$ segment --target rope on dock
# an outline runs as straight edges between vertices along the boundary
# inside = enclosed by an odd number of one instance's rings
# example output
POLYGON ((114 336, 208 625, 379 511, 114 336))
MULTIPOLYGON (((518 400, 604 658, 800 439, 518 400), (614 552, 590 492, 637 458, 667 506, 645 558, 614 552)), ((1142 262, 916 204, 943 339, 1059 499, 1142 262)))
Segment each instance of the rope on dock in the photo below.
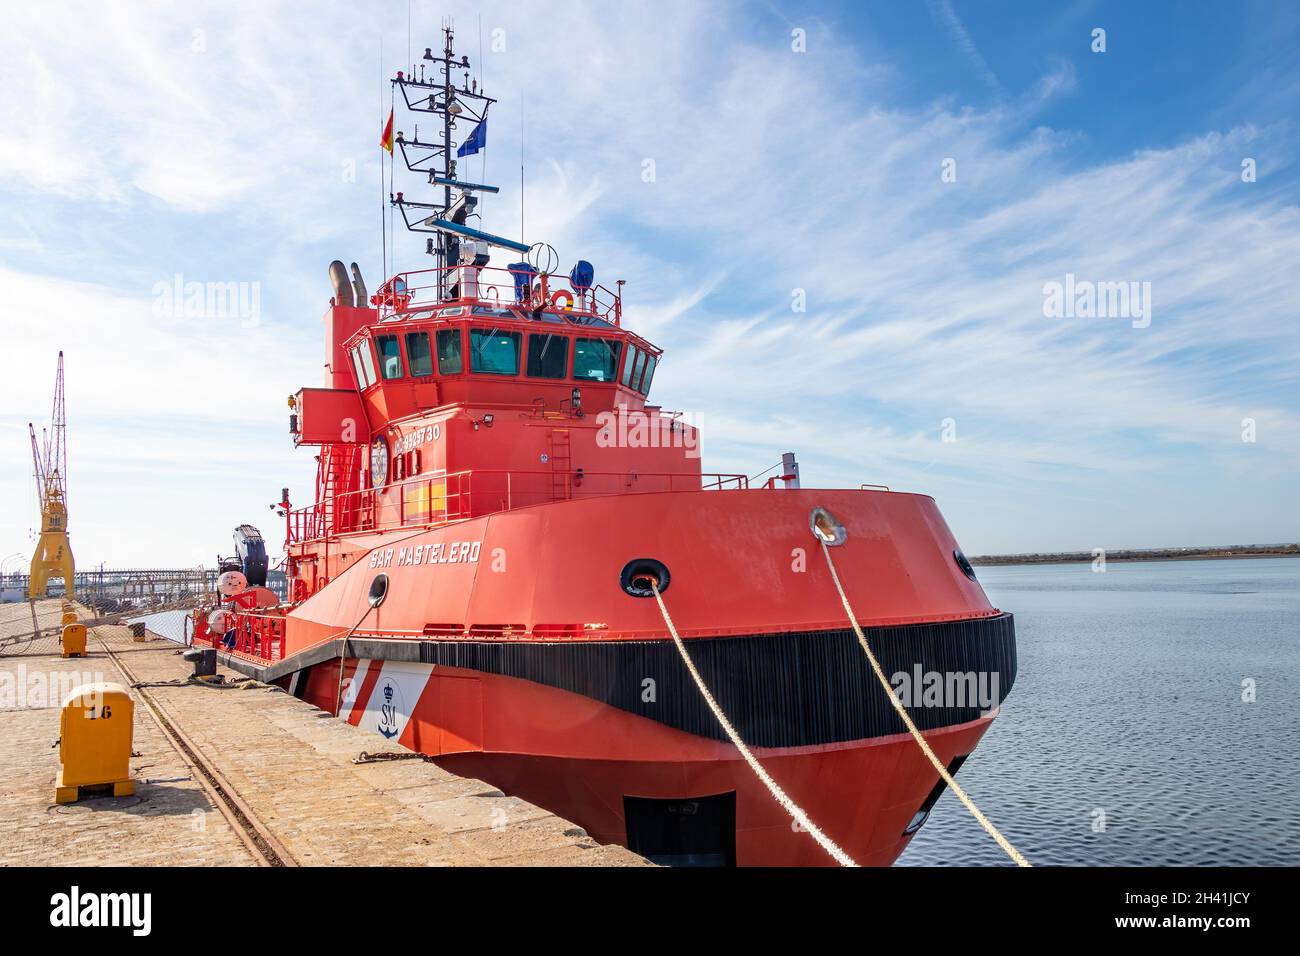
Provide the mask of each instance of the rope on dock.
POLYGON ((685 664, 707 704, 733 744, 774 798, 814 839, 824 850, 843 867, 858 867, 857 863, 853 860, 809 819, 807 815, 782 789, 761 765, 741 738, 712 695, 696 668, 677 631, 661 595, 657 581, 651 578, 650 585, 666 625, 685 664))
POLYGON ((251 677, 227 678, 222 675, 204 678, 191 675, 187 677, 176 679, 134 683, 130 685, 133 689, 141 688, 162 687, 201 686, 222 689, 243 689, 268 686, 251 677))
POLYGON ((826 541, 819 536, 819 541, 834 583, 859 643, 865 653, 876 676, 901 719, 925 755, 941 777, 985 830, 1018 866, 1031 867, 1030 863, 997 829, 978 808, 939 759, 918 729, 887 679, 856 618, 839 578, 826 541))

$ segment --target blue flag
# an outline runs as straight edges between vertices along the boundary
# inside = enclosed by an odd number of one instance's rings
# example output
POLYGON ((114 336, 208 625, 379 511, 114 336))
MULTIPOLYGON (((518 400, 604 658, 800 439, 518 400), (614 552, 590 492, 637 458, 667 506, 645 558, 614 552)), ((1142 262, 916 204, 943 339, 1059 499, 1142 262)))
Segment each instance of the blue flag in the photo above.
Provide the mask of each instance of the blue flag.
POLYGON ((482 149, 486 147, 486 118, 482 122, 478 123, 471 133, 457 150, 457 157, 463 157, 476 154, 482 149))

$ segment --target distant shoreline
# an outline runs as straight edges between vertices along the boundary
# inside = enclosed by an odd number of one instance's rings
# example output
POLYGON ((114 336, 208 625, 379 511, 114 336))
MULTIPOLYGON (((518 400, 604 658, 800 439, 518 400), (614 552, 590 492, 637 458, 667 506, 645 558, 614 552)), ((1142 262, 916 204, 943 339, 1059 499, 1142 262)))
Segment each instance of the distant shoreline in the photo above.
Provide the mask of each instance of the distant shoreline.
MULTIPOLYGON (((1145 550, 1120 549, 1105 551, 1105 561, 1110 562, 1126 562, 1188 560, 1210 560, 1287 557, 1300 557, 1300 544, 1285 545, 1155 549, 1145 550)), ((971 564, 979 566, 1082 563, 1091 563, 1096 557, 1092 551, 1080 552, 1040 553, 1009 555, 984 555, 970 558, 971 564)))

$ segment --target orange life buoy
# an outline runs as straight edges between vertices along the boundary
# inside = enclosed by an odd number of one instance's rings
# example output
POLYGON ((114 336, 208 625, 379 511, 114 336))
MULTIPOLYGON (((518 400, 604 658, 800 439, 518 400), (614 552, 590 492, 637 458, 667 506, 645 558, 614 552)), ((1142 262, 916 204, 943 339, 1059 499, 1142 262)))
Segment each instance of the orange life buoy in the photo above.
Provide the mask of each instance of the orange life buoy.
POLYGON ((566 299, 566 305, 562 308, 566 311, 572 310, 574 303, 574 297, 569 291, 561 289, 552 294, 550 301, 552 308, 559 308, 558 303, 561 298, 566 299))

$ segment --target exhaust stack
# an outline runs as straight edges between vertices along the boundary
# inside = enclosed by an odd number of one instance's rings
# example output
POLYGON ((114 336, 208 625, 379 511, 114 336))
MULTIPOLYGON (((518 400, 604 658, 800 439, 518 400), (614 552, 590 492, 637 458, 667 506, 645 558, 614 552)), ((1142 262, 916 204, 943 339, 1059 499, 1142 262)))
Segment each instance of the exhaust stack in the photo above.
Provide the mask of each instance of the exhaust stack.
POLYGON ((355 305, 358 307, 365 307, 368 301, 367 289, 362 276, 361 272, 357 263, 353 262, 351 265, 352 283, 355 295, 355 305))
POLYGON ((357 304, 354 297, 354 290, 345 266, 340 260, 333 260, 329 266, 329 274, 334 290, 335 303, 339 306, 352 307, 357 304))

